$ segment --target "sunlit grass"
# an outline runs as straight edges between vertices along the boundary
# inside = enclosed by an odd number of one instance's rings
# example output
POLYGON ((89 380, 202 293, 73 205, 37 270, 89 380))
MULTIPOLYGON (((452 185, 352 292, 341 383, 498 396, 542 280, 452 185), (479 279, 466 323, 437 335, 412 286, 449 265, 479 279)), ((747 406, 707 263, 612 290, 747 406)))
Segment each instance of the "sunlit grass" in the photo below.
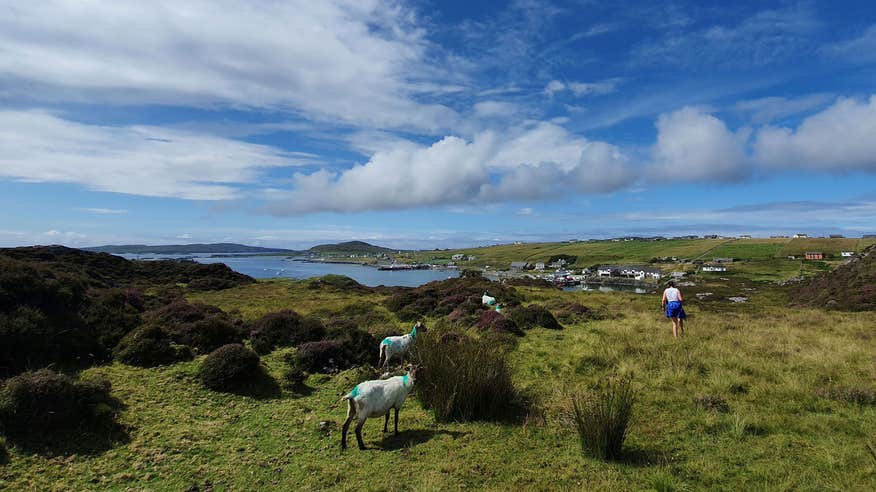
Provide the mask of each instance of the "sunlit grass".
MULTIPOLYGON (((669 322, 661 314, 657 296, 524 289, 528 303, 573 300, 592 308, 605 307, 616 318, 568 325, 560 331, 535 328, 522 337, 509 357, 515 383, 538 400, 544 418, 520 423, 439 423, 411 397, 400 415, 400 436, 382 435, 380 418, 366 424, 364 437, 371 450, 340 452, 338 431, 346 410, 339 398, 364 376, 355 369, 332 376, 311 376, 306 382, 312 394, 284 392, 263 400, 208 391, 196 379, 200 359, 151 370, 117 364, 88 370, 110 378, 114 394, 127 406, 119 418, 129 428, 130 441, 98 455, 46 457, 11 448, 9 464, 0 466, 0 490, 180 490, 209 481, 219 490, 382 489, 389 490, 483 488, 495 490, 572 488, 577 489, 640 490, 652 488, 749 490, 753 489, 864 490, 876 488, 876 462, 865 447, 876 433, 876 407, 817 396, 823 387, 874 389, 876 374, 875 312, 847 313, 785 307, 786 297, 760 288, 745 305, 690 302, 686 338, 673 341, 669 322), (637 399, 631 430, 620 460, 607 463, 583 456, 576 432, 561 420, 568 409, 568 394, 617 374, 632 374, 637 399), (697 396, 716 395, 727 401, 728 413, 713 411, 696 405, 697 396)), ((270 281, 237 289, 193 295, 192 300, 214 303, 227 310, 238 309, 248 320, 287 307, 305 314, 359 302, 381 302, 381 295, 307 289, 301 281, 270 281)), ((284 368, 282 349, 262 358, 270 373, 279 381, 284 368)))

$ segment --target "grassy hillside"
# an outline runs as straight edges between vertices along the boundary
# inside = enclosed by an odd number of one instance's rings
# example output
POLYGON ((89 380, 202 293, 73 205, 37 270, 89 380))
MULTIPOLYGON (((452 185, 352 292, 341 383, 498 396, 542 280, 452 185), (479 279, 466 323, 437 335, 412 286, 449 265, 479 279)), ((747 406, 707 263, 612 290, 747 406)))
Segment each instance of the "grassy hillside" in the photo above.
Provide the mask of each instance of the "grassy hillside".
MULTIPOLYGON (((535 328, 522 337, 511 354, 514 381, 539 402, 523 423, 437 423, 413 396, 400 414, 400 436, 383 435, 377 419, 369 420, 363 432, 370 451, 339 450, 339 430, 345 411, 338 398, 365 376, 355 369, 332 375, 312 375, 307 381, 309 391, 257 399, 207 391, 195 380, 199 359, 150 370, 115 364, 87 370, 110 378, 114 393, 126 406, 120 417, 129 437, 110 449, 92 449, 87 442, 71 443, 61 455, 11 448, 9 463, 0 467, 0 490, 184 490, 193 485, 221 490, 379 489, 384 490, 479 488, 491 490, 538 489, 665 490, 724 489, 872 490, 876 485, 876 461, 865 446, 876 446, 876 407, 847 396, 874 394, 876 346, 871 341, 876 312, 828 312, 807 308, 788 310, 786 294, 764 284, 733 276, 730 281, 710 280, 688 290, 688 337, 674 342, 656 297, 519 288, 525 302, 551 306, 568 300, 616 314, 615 318, 566 324, 561 332, 535 328), (618 374, 632 374, 637 397, 632 428, 622 460, 608 463, 585 457, 567 418, 568 392, 618 374), (742 292, 752 297, 749 304, 731 304, 724 297, 742 292), (694 293, 707 290, 715 294, 698 302, 694 293), (702 407, 696 398, 727 404, 702 407)), ((270 281, 220 291, 189 294, 190 300, 209 302, 250 319, 279 308, 292 308, 304 313, 339 309, 356 302, 381 303, 390 292, 367 289, 314 289, 308 281, 270 281)), ((262 358, 273 377, 280 378, 284 348, 262 358)), ((397 331, 407 326, 386 313, 397 331)), ((650 255, 648 248, 626 255, 650 255)))
POLYGON ((377 246, 361 241, 351 241, 334 244, 326 244, 314 246, 306 252, 324 255, 338 255, 361 254, 366 254, 397 253, 398 250, 377 246))

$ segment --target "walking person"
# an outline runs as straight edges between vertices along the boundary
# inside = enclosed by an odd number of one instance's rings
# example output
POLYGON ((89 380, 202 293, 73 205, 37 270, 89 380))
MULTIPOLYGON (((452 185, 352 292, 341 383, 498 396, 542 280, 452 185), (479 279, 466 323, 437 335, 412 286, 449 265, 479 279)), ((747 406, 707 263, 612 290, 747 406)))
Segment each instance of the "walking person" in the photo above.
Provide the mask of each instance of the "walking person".
POLYGON ((666 317, 672 319, 673 335, 676 339, 684 334, 684 321, 686 314, 682 306, 683 301, 683 297, 679 289, 675 287, 675 281, 668 281, 668 287, 663 291, 662 306, 665 311, 666 317))

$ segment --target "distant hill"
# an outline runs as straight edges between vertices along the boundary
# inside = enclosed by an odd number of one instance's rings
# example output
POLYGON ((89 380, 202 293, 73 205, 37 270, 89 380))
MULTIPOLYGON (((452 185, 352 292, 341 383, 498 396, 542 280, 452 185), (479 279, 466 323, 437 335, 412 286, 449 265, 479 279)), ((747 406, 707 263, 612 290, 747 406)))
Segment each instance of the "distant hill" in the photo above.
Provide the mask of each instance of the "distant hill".
POLYGON ((867 248, 847 263, 841 265, 831 271, 819 275, 807 281, 796 287, 794 295, 795 303, 805 305, 852 311, 876 310, 876 244, 867 248))
POLYGON ((312 247, 308 251, 309 253, 326 254, 336 253, 343 254, 371 254, 394 253, 399 250, 377 246, 361 241, 350 241, 334 244, 325 244, 312 247))
POLYGON ((259 247, 230 243, 215 243, 211 244, 160 245, 157 246, 141 245, 109 245, 85 248, 82 249, 93 252, 104 252, 114 254, 185 254, 208 253, 295 253, 299 251, 279 248, 269 248, 259 247))

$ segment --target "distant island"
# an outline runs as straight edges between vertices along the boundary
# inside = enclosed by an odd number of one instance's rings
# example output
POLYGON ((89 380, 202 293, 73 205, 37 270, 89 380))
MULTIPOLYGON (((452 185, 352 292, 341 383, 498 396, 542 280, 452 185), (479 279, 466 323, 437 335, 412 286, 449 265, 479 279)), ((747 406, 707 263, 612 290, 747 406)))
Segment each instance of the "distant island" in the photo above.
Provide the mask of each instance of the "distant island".
POLYGON ((81 248, 86 251, 97 252, 104 252, 114 254, 185 254, 208 253, 218 254, 233 253, 272 253, 295 254, 302 252, 294 250, 279 248, 268 248, 229 243, 215 243, 211 244, 160 245, 153 246, 145 245, 108 245, 93 247, 81 248))
POLYGON ((170 254, 174 255, 201 254, 270 254, 301 255, 306 254, 322 256, 376 255, 396 253, 400 250, 373 245, 362 241, 350 241, 334 244, 323 244, 315 246, 307 250, 296 250, 280 248, 269 248, 230 243, 193 244, 173 245, 109 245, 81 248, 86 251, 95 252, 104 252, 114 254, 170 254))

